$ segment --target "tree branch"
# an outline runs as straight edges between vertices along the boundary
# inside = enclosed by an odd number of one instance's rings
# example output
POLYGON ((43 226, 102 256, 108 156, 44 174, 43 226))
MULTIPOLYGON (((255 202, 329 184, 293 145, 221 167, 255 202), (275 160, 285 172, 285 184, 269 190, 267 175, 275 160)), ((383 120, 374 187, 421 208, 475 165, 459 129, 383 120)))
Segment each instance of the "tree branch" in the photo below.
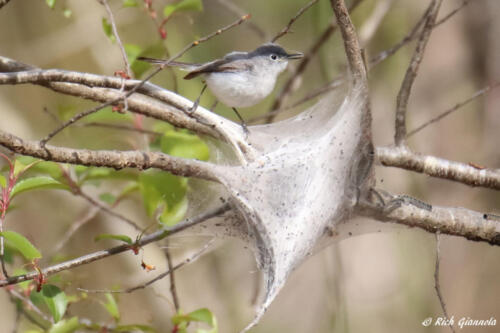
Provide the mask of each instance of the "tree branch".
POLYGON ((424 155, 412 152, 408 149, 404 147, 376 147, 376 158, 384 166, 396 167, 425 174, 433 177, 451 180, 472 186, 476 186, 500 190, 500 170, 486 169, 480 169, 463 163, 451 161, 432 156, 424 155))
POLYGON ((210 163, 170 156, 159 152, 119 151, 96 151, 80 149, 75 149, 46 145, 43 149, 38 141, 25 141, 18 137, 0 130, 0 144, 13 152, 38 158, 50 161, 88 166, 105 167, 113 168, 118 170, 128 167, 142 169, 155 168, 170 172, 176 175, 187 177, 194 177, 207 180, 217 181, 217 166, 210 163))
POLYGON ((375 218, 380 221, 402 224, 411 227, 416 227, 432 233, 440 232, 438 233, 463 237, 470 240, 475 241, 486 242, 492 245, 500 245, 500 218, 489 214, 482 213, 459 207, 450 207, 432 206, 414 199, 410 199, 406 196, 395 196, 385 192, 373 190, 379 194, 383 202, 376 204, 361 200, 357 206, 359 215, 371 218, 375 218))
POLYGON ((124 85, 126 89, 134 89, 139 83, 143 85, 136 91, 156 100, 153 100, 136 94, 127 98, 129 111, 171 123, 175 126, 189 129, 195 132, 208 135, 223 140, 231 145, 242 162, 253 155, 253 150, 246 141, 245 136, 240 126, 200 106, 193 115, 188 115, 188 111, 192 107, 193 102, 181 96, 150 83, 137 80, 128 80, 124 82, 121 78, 54 69, 44 70, 35 69, 31 66, 22 64, 4 57, 0 57, 0 70, 9 71, 5 73, 0 73, 0 84, 22 84, 31 83, 48 87, 55 91, 100 102, 112 102, 123 98, 122 93, 116 89, 120 89, 124 85), (18 71, 23 68, 31 69, 27 71, 18 71), (101 88, 115 88, 113 89, 99 89, 101 88))

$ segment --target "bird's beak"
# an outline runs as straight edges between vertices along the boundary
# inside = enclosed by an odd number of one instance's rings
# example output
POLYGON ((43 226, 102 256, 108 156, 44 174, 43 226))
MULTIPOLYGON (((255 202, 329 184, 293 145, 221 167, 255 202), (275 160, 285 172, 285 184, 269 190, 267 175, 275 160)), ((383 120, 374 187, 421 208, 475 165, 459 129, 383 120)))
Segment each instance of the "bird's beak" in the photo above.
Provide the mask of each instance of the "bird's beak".
POLYGON ((302 53, 299 52, 295 53, 287 54, 287 59, 299 59, 303 57, 305 55, 302 53))

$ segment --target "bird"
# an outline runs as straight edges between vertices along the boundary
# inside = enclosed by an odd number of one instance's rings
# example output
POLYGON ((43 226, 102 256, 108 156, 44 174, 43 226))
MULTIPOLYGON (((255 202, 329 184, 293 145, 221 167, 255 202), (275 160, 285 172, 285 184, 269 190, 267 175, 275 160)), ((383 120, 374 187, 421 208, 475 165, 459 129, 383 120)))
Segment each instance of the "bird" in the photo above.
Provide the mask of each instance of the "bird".
MULTIPOLYGON (((302 58, 303 54, 299 52, 288 53, 284 48, 274 43, 266 43, 250 52, 240 52, 236 51, 228 53, 222 58, 201 64, 172 61, 138 56, 138 60, 161 65, 174 66, 189 71, 183 78, 189 80, 202 76, 206 84, 203 89, 201 95, 207 86, 219 101, 232 108, 240 120, 244 130, 247 131, 245 122, 237 110, 237 108, 249 107, 257 104, 270 94, 274 89, 277 78, 286 68, 289 60, 302 58)), ((194 110, 198 107, 195 101, 194 110)))

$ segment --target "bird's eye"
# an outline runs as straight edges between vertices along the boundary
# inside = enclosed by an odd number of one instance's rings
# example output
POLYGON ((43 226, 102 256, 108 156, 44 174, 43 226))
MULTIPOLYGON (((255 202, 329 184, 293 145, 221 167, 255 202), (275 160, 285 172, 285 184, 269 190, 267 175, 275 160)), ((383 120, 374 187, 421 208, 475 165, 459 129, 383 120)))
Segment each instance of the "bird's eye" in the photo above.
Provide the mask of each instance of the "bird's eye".
POLYGON ((273 54, 270 56, 272 60, 276 60, 277 59, 277 55, 275 54, 273 54))

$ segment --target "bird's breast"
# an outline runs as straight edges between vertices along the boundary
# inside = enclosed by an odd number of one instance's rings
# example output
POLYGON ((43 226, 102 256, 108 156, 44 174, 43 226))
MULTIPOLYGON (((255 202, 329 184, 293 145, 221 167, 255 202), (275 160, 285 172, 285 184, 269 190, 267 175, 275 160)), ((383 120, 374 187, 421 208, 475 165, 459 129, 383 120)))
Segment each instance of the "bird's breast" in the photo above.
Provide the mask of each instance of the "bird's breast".
POLYGON ((252 73, 245 74, 239 73, 227 73, 211 73, 206 76, 206 81, 209 88, 219 101, 230 107, 249 107, 258 103, 272 92, 275 84, 276 78, 264 78, 252 73))

